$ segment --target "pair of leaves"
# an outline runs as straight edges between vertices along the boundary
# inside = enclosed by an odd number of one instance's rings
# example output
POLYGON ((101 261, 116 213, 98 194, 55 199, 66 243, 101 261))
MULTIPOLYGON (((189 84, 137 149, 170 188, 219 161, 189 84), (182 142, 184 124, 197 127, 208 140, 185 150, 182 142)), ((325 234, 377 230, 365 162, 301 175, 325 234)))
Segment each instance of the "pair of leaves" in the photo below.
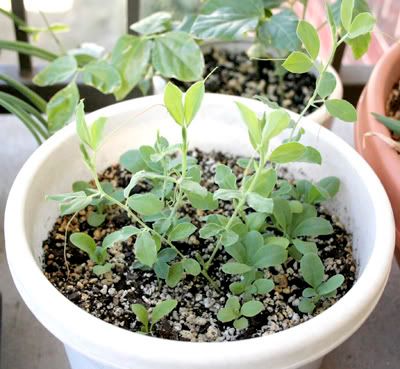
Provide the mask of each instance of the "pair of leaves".
POLYGON ((166 280, 167 285, 172 288, 176 287, 176 286, 184 277, 186 273, 195 276, 199 275, 201 272, 201 267, 199 263, 195 260, 191 258, 186 258, 170 266, 166 280))
POLYGON ((143 304, 132 304, 131 307, 132 312, 135 314, 136 318, 143 326, 143 333, 150 333, 154 325, 155 324, 168 315, 175 309, 178 303, 175 299, 170 299, 159 302, 154 308, 150 314, 143 304), (151 320, 151 324, 149 328, 149 326, 151 320))
POLYGON ((312 182, 305 180, 300 180, 296 181, 294 193, 295 197, 299 200, 309 204, 316 204, 328 200, 332 198, 336 195, 339 190, 340 186, 340 180, 336 177, 326 177, 319 181, 318 183, 314 184, 312 182))
POLYGON ((177 123, 182 126, 188 127, 195 117, 199 110, 204 96, 205 90, 204 81, 198 81, 191 86, 187 91, 184 97, 184 102, 183 99, 183 93, 177 86, 170 82, 168 82, 164 92, 164 103, 169 113, 175 121, 177 123))

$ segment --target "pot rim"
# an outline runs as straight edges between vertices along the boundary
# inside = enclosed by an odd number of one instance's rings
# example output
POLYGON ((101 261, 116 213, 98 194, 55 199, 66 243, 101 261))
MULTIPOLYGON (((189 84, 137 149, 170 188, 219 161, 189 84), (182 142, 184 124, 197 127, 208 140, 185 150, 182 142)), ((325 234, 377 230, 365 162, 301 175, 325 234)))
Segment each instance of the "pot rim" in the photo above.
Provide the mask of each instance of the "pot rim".
MULTIPOLYGON (((372 198, 373 210, 376 215, 375 244, 364 270, 350 291, 330 308, 312 319, 292 328, 267 336, 232 342, 208 343, 174 341, 151 337, 128 331, 105 322, 84 311, 66 298, 47 280, 32 253, 27 236, 24 222, 26 210, 24 206, 31 182, 41 164, 69 138, 75 135, 75 124, 72 123, 55 134, 34 152, 17 175, 10 192, 5 211, 5 232, 7 259, 15 283, 26 304, 46 328, 67 345, 95 360, 118 367, 124 362, 153 363, 157 365, 173 365, 177 368, 185 368, 194 363, 204 363, 204 368, 210 363, 226 368, 239 362, 248 363, 265 360, 271 364, 284 361, 286 368, 303 365, 324 355, 345 340, 363 323, 375 306, 381 295, 389 274, 394 246, 394 224, 392 211, 387 196, 374 172, 351 147, 333 133, 305 118, 302 124, 310 133, 350 158, 354 174, 364 179, 367 195, 372 198), (115 364, 114 357, 120 360, 115 364)), ((91 121, 100 116, 113 116, 160 103, 162 96, 156 95, 118 103, 89 114, 87 119, 91 121)), ((264 109, 263 103, 245 98, 207 93, 204 100, 221 101, 221 105, 239 100, 258 111, 264 109)))

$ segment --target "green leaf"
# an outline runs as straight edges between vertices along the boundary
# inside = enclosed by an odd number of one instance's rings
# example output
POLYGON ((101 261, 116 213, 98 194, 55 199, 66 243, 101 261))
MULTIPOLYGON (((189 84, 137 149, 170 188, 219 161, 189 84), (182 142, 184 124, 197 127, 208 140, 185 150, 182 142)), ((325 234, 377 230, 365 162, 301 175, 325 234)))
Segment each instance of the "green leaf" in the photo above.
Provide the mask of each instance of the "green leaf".
POLYGON ((91 257, 94 253, 96 249, 96 243, 93 238, 85 233, 81 232, 77 232, 79 233, 75 233, 71 234, 70 239, 71 243, 78 248, 86 253, 91 257))
POLYGON ((305 48, 314 61, 318 56, 320 48, 320 41, 316 30, 313 25, 308 22, 304 20, 300 20, 297 27, 297 35, 302 42, 305 48))
POLYGON ((321 76, 321 81, 318 87, 317 91, 319 96, 324 99, 325 98, 330 96, 335 89, 336 87, 336 79, 334 75, 332 73, 325 71, 321 76))
POLYGON ((240 199, 242 196, 242 192, 239 190, 222 189, 218 189, 218 190, 214 192, 214 199, 219 199, 225 201, 229 201, 233 199, 240 199))
POLYGON ((185 95, 184 114, 187 127, 190 125, 200 108, 204 96, 205 90, 204 81, 198 81, 191 86, 187 91, 185 95))
POLYGON ((247 317, 253 317, 257 315, 262 311, 264 310, 264 306, 260 301, 252 300, 253 301, 249 301, 243 304, 240 311, 242 315, 246 316, 247 317))
POLYGON ((108 248, 112 247, 114 243, 119 242, 125 241, 127 240, 134 235, 135 235, 139 234, 140 230, 136 227, 132 226, 125 226, 120 229, 120 230, 113 232, 109 234, 103 239, 102 243, 102 247, 104 248, 108 248))
POLYGON ((240 302, 238 297, 236 296, 230 296, 227 301, 225 307, 232 309, 237 315, 238 317, 239 313, 240 307, 240 302))
POLYGON ((214 10, 206 15, 199 15, 196 19, 190 31, 197 37, 203 39, 209 39, 232 40, 243 35, 247 31, 255 29, 259 19, 263 14, 263 5, 261 0, 248 0, 245 2, 238 0, 232 0, 223 4, 215 4, 216 6, 208 5, 208 10, 212 9, 214 10))
POLYGON ((188 238, 189 236, 195 232, 196 228, 197 227, 192 224, 187 222, 183 223, 179 223, 176 225, 174 227, 169 233, 168 235, 170 240, 173 241, 181 241, 188 238))
POLYGON ((366 54, 369 48, 372 39, 371 34, 372 33, 368 33, 352 39, 348 39, 347 38, 346 43, 351 47, 354 58, 358 60, 359 59, 365 54, 366 54))
POLYGON ((319 287, 323 281, 324 275, 324 267, 322 262, 320 258, 316 254, 312 253, 306 253, 302 258, 300 262, 300 270, 303 277, 306 282, 315 289, 319 287))
POLYGON ((304 154, 306 150, 305 146, 299 143, 295 142, 288 142, 290 143, 285 143, 279 146, 271 153, 270 160, 274 162, 282 164, 291 162, 296 161, 301 158, 304 154))
POLYGON ((253 258, 256 260, 254 266, 260 268, 265 268, 273 266, 278 266, 282 264, 287 260, 288 254, 286 248, 280 245, 271 244, 271 245, 265 246, 259 249, 253 258))
POLYGON ((316 306, 310 299, 306 298, 302 298, 300 301, 299 306, 299 310, 304 313, 312 313, 316 306))
POLYGON ((72 82, 52 96, 47 105, 46 110, 47 117, 48 123, 48 127, 51 133, 53 133, 57 131, 66 125, 70 121, 73 116, 75 112, 76 107, 79 101, 79 92, 76 83, 72 82))
POLYGON ((169 299, 169 300, 162 301, 157 304, 154 308, 151 314, 151 318, 152 324, 153 325, 172 312, 176 307, 178 302, 177 301, 173 299, 169 299))
POLYGON ((332 42, 335 43, 337 42, 337 29, 334 16, 331 5, 327 3, 326 4, 326 10, 328 17, 328 22, 330 27, 332 39, 332 42))
POLYGON ((307 146, 303 155, 298 159, 296 160, 299 162, 306 162, 310 163, 321 164, 322 162, 322 158, 320 152, 314 148, 310 146, 307 146))
POLYGON ((184 274, 184 270, 183 263, 179 262, 174 264, 169 268, 168 276, 166 281, 168 286, 172 288, 176 287, 178 283, 182 280, 184 274))
POLYGON ((261 141, 261 126, 258 118, 255 112, 253 111, 245 105, 239 102, 235 102, 240 111, 242 118, 247 125, 249 134, 250 140, 254 148, 256 149, 258 145, 261 141))
POLYGON ((282 66, 283 67, 290 72, 295 73, 301 74, 302 73, 306 73, 310 71, 313 65, 313 60, 311 60, 309 56, 302 52, 297 51, 293 51, 286 59, 283 63, 282 66))
POLYGON ((261 229, 265 224, 266 216, 268 216, 264 213, 253 212, 251 213, 246 215, 246 224, 248 227, 250 231, 254 230, 256 231, 260 231, 261 229))
POLYGON ((120 163, 123 168, 128 170, 129 171, 134 174, 139 171, 147 169, 146 163, 144 161, 139 151, 140 150, 130 150, 126 152, 120 157, 120 163))
POLYGON ((175 121, 177 123, 182 126, 185 122, 184 107, 182 102, 183 94, 181 90, 177 86, 170 82, 168 82, 165 88, 164 93, 164 103, 169 113, 175 121))
POLYGON ((312 217, 307 219, 306 219, 299 224, 297 226, 294 230, 292 234, 293 237, 304 236, 311 236, 328 235, 332 233, 333 229, 329 221, 325 219, 318 217, 312 217))
POLYGON ((295 239, 292 241, 296 248, 300 253, 304 255, 308 253, 312 253, 317 254, 318 252, 317 246, 316 246, 315 242, 304 241, 297 239, 295 239))
POLYGON ((216 168, 215 183, 222 189, 233 189, 233 190, 237 189, 236 180, 236 176, 233 174, 232 169, 227 166, 222 164, 218 164, 216 168))
POLYGON ((352 21, 353 18, 354 0, 342 0, 340 10, 340 15, 341 21, 345 30, 349 31, 352 21))
POLYGON ((249 206, 255 210, 255 211, 263 213, 271 213, 273 212, 273 208, 274 206, 273 201, 271 198, 267 198, 262 196, 257 193, 252 192, 247 194, 246 200, 249 206))
POLYGON ((68 55, 57 58, 41 71, 32 79, 34 83, 39 86, 45 86, 52 85, 66 81, 73 77, 77 70, 77 63, 74 57, 70 55, 68 55))
POLYGON ((129 28, 134 31, 140 34, 147 35, 169 31, 172 27, 172 16, 169 12, 161 11, 160 12, 156 12, 142 19, 137 22, 132 24, 129 28))
POLYGON ((273 111, 268 114, 266 124, 263 129, 262 134, 262 139, 264 145, 272 138, 280 134, 284 129, 288 128, 291 119, 289 115, 286 111, 282 109, 278 109, 273 111))
POLYGON ((109 94, 114 92, 120 88, 121 84, 121 80, 119 72, 110 64, 103 60, 87 63, 82 70, 82 76, 84 83, 95 88, 104 94, 109 94))
POLYGON ((342 120, 346 122, 355 122, 357 119, 357 113, 355 109, 352 104, 344 100, 342 100, 336 99, 326 100, 325 104, 328 111, 331 115, 342 120))
POLYGON ((329 194, 330 198, 332 198, 336 195, 340 188, 340 181, 337 177, 331 176, 330 177, 326 177, 321 180, 318 182, 318 186, 322 188, 329 194))
POLYGON ((184 180, 183 182, 182 180, 181 186, 182 190, 188 193, 194 194, 202 197, 206 197, 208 193, 207 189, 196 182, 189 180, 184 180))
POLYGON ((195 276, 199 275, 201 271, 201 267, 199 263, 195 260, 191 258, 189 258, 183 260, 183 267, 186 273, 195 276))
POLYGON ((97 227, 99 226, 105 221, 106 217, 106 215, 101 213, 93 212, 92 212, 88 215, 87 219, 87 223, 91 226, 93 227, 97 227))
POLYGON ((77 133, 81 141, 89 146, 91 146, 91 135, 85 118, 84 105, 83 100, 81 100, 78 105, 76 109, 76 125, 77 133))
POLYGON ((152 62, 155 69, 163 76, 167 78, 175 78, 181 81, 192 81, 201 79, 204 66, 204 62, 203 55, 199 47, 193 39, 187 33, 181 32, 169 32, 154 38, 154 48, 152 54, 152 62))
POLYGON ((273 281, 272 279, 260 278, 262 279, 258 279, 253 283, 257 290, 257 293, 262 295, 267 294, 273 290, 275 286, 273 281))
POLYGON ((127 199, 127 203, 131 209, 143 215, 151 215, 159 213, 164 207, 163 201, 162 201, 156 196, 152 193, 147 193, 143 194, 136 194, 131 196, 127 199))
POLYGON ((103 117, 100 117, 94 121, 91 126, 90 133, 91 141, 91 145, 94 150, 97 150, 101 142, 105 125, 107 122, 107 118, 103 117))
POLYGON ((300 43, 296 34, 298 19, 295 13, 289 9, 284 9, 276 14, 275 14, 262 24, 259 29, 259 36, 262 42, 267 45, 270 45, 278 50, 283 50, 292 51, 296 50, 300 47, 300 43))
POLYGON ((118 40, 111 53, 111 64, 116 68, 120 75, 121 79, 121 85, 114 93, 117 100, 123 99, 141 80, 143 78, 148 66, 150 57, 151 50, 153 45, 152 41, 132 35, 123 35, 118 40))
POLYGON ((137 320, 144 325, 144 326, 147 332, 148 330, 148 325, 149 321, 148 317, 148 313, 145 307, 141 304, 132 304, 131 307, 132 312, 135 314, 137 320))
POLYGON ((349 31, 348 38, 353 39, 366 34, 370 33, 373 29, 375 25, 376 20, 375 19, 370 13, 364 12, 366 13, 361 13, 356 16, 352 22, 349 31))
POLYGON ((100 276, 111 271, 114 266, 114 264, 110 263, 106 263, 103 265, 95 265, 93 268, 93 273, 98 276, 100 276))
MULTIPOLYGON (((271 168, 270 169, 262 170, 260 174, 258 176, 257 180, 253 186, 253 188, 252 192, 256 193, 264 197, 269 197, 274 188, 277 181, 277 174, 275 169, 271 168)), ((254 179, 254 176, 250 177, 254 179)))
POLYGON ((243 293, 245 289, 245 284, 242 282, 234 282, 229 285, 229 289, 233 295, 239 295, 243 293))
POLYGON ((157 247, 156 243, 148 231, 144 231, 137 236, 134 248, 135 255, 141 264, 151 267, 153 266, 157 259, 157 247))
MULTIPOLYGON (((62 216, 72 214, 81 210, 85 208, 91 203, 91 199, 87 197, 86 193, 82 191, 75 193, 71 194, 71 197, 64 199, 66 200, 60 200, 63 202, 60 205, 60 212, 62 216)), ((57 200, 57 196, 48 196, 48 199, 57 201, 61 201, 57 200)))
POLYGON ((376 113, 372 112, 371 114, 380 122, 395 134, 398 135, 400 135, 400 120, 395 119, 393 118, 387 117, 383 115, 376 113))
POLYGON ((274 201, 274 205, 273 212, 275 222, 285 233, 292 221, 292 215, 289 203, 287 200, 279 198, 274 198, 273 201, 274 201))
POLYGON ((227 274, 234 274, 232 275, 239 274, 243 274, 253 269, 249 266, 245 264, 234 262, 230 262, 225 264, 222 267, 223 272, 227 274))
POLYGON ((219 234, 223 229, 223 228, 221 225, 213 223, 208 223, 201 228, 199 232, 200 233, 200 237, 206 239, 213 237, 219 234))
POLYGON ((318 287, 317 291, 319 295, 328 295, 332 293, 338 289, 343 283, 345 279, 344 279, 343 275, 339 274, 330 278, 325 282, 324 282, 318 287))
POLYGON ((317 292, 312 288, 307 288, 303 290, 302 295, 304 297, 309 298, 317 296, 317 292))
POLYGON ((234 244, 239 240, 239 236, 234 231, 230 230, 226 230, 222 233, 221 240, 222 245, 226 247, 230 246, 234 244))
POLYGON ((189 201, 194 208, 204 210, 214 210, 218 208, 218 200, 213 199, 213 194, 209 192, 206 193, 208 194, 204 197, 193 193, 188 193, 186 194, 189 200, 189 201))
POLYGON ((247 328, 249 324, 248 319, 244 318, 246 317, 242 317, 240 318, 235 320, 233 324, 234 328, 238 330, 242 330, 247 328))

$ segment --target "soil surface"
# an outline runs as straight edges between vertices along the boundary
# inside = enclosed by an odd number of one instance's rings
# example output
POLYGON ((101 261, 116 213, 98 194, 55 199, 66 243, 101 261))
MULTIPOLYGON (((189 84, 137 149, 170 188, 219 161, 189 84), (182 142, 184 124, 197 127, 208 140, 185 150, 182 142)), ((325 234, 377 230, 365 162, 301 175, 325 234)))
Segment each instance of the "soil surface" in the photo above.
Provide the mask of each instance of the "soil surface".
MULTIPOLYGON (((322 301, 312 315, 301 313, 298 308, 299 300, 303 289, 308 287, 299 275, 299 263, 290 257, 285 264, 277 268, 269 268, 265 276, 273 278, 276 287, 269 294, 255 297, 265 305, 264 311, 250 320, 249 328, 239 331, 232 327, 232 323, 223 324, 216 319, 217 311, 225 305, 226 297, 229 293, 228 285, 238 278, 225 274, 220 270, 220 266, 228 260, 229 256, 223 252, 219 253, 209 271, 212 278, 220 283, 221 292, 214 291, 202 276, 194 277, 188 276, 174 288, 170 288, 163 283, 159 283, 152 271, 144 271, 132 268, 134 257, 133 249, 134 237, 109 249, 110 262, 114 264, 113 270, 100 277, 92 273, 93 264, 84 253, 69 243, 65 249, 70 271, 68 275, 64 257, 64 237, 70 216, 59 217, 43 244, 43 266, 46 277, 65 297, 89 313, 107 322, 131 331, 140 331, 140 326, 130 308, 132 303, 141 303, 151 308, 165 298, 174 298, 179 302, 177 308, 168 316, 156 324, 152 335, 168 339, 191 341, 229 341, 268 335, 297 325, 319 314, 333 304, 351 288, 355 279, 355 265, 352 255, 352 244, 351 237, 338 220, 319 207, 319 215, 331 221, 334 228, 334 234, 320 237, 315 239, 325 267, 327 278, 341 272, 346 280, 338 290, 337 296, 322 301)), ((108 207, 106 221, 99 227, 91 227, 87 222, 87 216, 92 210, 90 206, 73 219, 68 229, 68 234, 79 231, 88 233, 99 243, 108 234, 126 225, 132 224, 127 215, 114 206, 108 207)), ((220 153, 205 154, 196 150, 191 155, 197 159, 203 170, 203 184, 211 191, 216 190, 213 180, 217 163, 223 163, 233 168, 239 178, 243 170, 235 165, 237 159, 220 153)), ((188 256, 200 252, 207 260, 213 247, 214 239, 202 240, 196 231, 187 242, 177 243, 180 250, 188 256)), ((125 187, 128 183, 131 176, 129 172, 121 169, 119 165, 112 165, 100 175, 101 180, 111 182, 114 186, 125 187)), ((190 216, 194 225, 199 227, 203 216, 212 212, 200 211, 187 206, 181 210, 182 215, 190 216)), ((216 212, 229 215, 233 208, 227 203, 216 212)), ((140 184, 135 190, 140 193, 147 184, 140 184)))
POLYGON ((393 87, 393 88, 389 96, 386 106, 386 112, 389 117, 400 120, 400 81, 398 81, 393 87))
MULTIPOLYGON (((275 102, 281 106, 294 112, 299 113, 303 110, 307 102, 313 93, 316 80, 315 76, 309 73, 301 74, 295 74, 284 71, 284 76, 279 76, 276 71, 274 63, 270 61, 251 60, 245 52, 236 53, 218 48, 211 48, 209 51, 204 53, 205 63, 205 77, 217 67, 219 67, 207 78, 206 87, 207 92, 219 93, 252 98, 257 95, 266 96, 270 101, 275 102)), ((173 82, 186 89, 191 85, 177 81, 173 82)), ((311 107, 309 113, 316 109, 311 107)))

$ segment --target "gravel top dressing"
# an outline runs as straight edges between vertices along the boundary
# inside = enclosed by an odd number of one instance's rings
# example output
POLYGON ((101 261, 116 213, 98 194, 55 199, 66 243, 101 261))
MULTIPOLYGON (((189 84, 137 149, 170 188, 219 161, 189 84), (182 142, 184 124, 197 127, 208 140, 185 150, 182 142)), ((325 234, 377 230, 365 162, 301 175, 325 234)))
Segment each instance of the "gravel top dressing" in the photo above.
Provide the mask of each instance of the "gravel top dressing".
MULTIPOLYGON (((301 113, 314 91, 316 79, 311 73, 295 74, 285 71, 281 78, 276 72, 272 61, 250 60, 245 52, 234 52, 217 48, 212 48, 204 53, 205 63, 205 75, 209 74, 217 67, 218 67, 209 77, 206 84, 206 92, 220 93, 252 98, 257 95, 263 96, 283 107, 297 113, 301 113)), ((190 85, 178 81, 174 81, 177 85, 185 88, 190 85)), ((315 108, 311 107, 308 114, 312 112, 315 108)))
MULTIPOLYGON (((75 304, 91 314, 107 322, 131 331, 140 331, 140 326, 131 310, 131 304, 140 303, 150 308, 162 299, 173 298, 178 301, 178 306, 172 313, 156 324, 152 332, 153 336, 182 341, 231 341, 267 335, 295 326, 319 314, 340 299, 353 285, 355 278, 355 265, 352 255, 352 244, 351 237, 337 219, 319 206, 318 211, 319 215, 331 221, 335 232, 329 236, 321 236, 315 239, 328 278, 341 272, 346 279, 338 290, 336 296, 322 300, 312 314, 304 314, 297 309, 302 290, 307 286, 299 274, 299 262, 290 257, 282 267, 270 268, 265 277, 271 277, 275 283, 275 287, 269 294, 256 296, 265 308, 263 312, 250 319, 249 328, 238 331, 229 323, 221 323, 217 318, 217 311, 225 305, 230 283, 237 281, 239 277, 223 273, 220 269, 220 265, 228 261, 230 257, 226 252, 219 253, 209 271, 210 276, 220 284, 220 292, 213 289, 201 275, 194 277, 188 276, 174 288, 170 288, 163 282, 157 280, 153 271, 134 269, 135 256, 133 252, 134 236, 127 241, 118 243, 108 250, 110 257, 109 262, 114 264, 113 269, 99 277, 92 273, 93 264, 84 253, 68 242, 65 252, 69 267, 69 273, 64 260, 64 238, 71 215, 58 218, 43 245, 43 266, 46 277, 62 294, 75 304)), ((79 231, 86 232, 99 242, 108 234, 132 223, 127 215, 116 206, 107 207, 106 221, 99 227, 92 227, 87 222, 87 217, 91 211, 90 205, 69 223, 68 234, 79 231)), ((203 185, 211 191, 217 190, 213 180, 217 163, 222 163, 231 167, 240 180, 242 169, 236 165, 236 158, 219 153, 208 154, 195 150, 190 154, 196 158, 203 171, 203 185)), ((202 240, 196 231, 187 242, 177 243, 180 251, 186 255, 194 256, 195 252, 201 250, 205 260, 209 257, 215 239, 202 240)), ((126 187, 132 174, 121 169, 119 165, 113 165, 105 170, 100 176, 101 181, 110 181, 114 186, 126 187)), ((204 216, 212 212, 197 210, 187 206, 181 209, 182 216, 187 215, 198 228, 204 216)), ((232 213, 232 206, 227 203, 217 213, 228 215, 232 213)), ((148 185, 141 182, 133 191, 140 192, 148 185)))

